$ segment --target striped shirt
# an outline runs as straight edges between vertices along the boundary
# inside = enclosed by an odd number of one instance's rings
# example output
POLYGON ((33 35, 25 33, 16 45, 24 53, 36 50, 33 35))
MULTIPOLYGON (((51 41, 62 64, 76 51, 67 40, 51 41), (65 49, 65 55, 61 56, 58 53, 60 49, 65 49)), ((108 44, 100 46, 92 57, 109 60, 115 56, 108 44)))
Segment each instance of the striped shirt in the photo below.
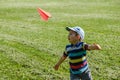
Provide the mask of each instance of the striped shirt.
POLYGON ((88 65, 86 57, 86 50, 88 50, 87 47, 88 49, 88 45, 83 42, 80 42, 75 45, 69 44, 71 45, 66 45, 66 50, 65 48, 64 56, 67 57, 68 56, 69 57, 70 71, 74 74, 78 74, 82 73, 86 70, 88 69, 88 65))

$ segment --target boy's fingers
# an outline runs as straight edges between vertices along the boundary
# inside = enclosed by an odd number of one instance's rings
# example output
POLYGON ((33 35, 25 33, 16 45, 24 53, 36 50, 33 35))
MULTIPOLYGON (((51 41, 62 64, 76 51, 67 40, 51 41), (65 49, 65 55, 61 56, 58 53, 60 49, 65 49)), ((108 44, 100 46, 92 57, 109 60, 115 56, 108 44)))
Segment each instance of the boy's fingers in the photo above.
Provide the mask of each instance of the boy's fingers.
POLYGON ((52 67, 56 70, 58 70, 58 66, 56 66, 52 67))
POLYGON ((99 51, 101 49, 100 45, 96 44, 94 44, 99 51))

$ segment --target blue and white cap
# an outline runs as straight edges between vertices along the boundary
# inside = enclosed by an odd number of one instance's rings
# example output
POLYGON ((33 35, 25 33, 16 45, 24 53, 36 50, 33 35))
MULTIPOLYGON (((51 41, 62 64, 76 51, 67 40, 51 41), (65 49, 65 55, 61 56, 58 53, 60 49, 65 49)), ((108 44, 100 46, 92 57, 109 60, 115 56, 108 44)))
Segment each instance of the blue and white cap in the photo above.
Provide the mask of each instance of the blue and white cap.
POLYGON ((69 31, 71 30, 76 32, 76 33, 80 35, 81 39, 82 40, 83 40, 85 35, 84 31, 81 27, 77 26, 73 27, 72 28, 70 27, 66 27, 66 30, 69 31))

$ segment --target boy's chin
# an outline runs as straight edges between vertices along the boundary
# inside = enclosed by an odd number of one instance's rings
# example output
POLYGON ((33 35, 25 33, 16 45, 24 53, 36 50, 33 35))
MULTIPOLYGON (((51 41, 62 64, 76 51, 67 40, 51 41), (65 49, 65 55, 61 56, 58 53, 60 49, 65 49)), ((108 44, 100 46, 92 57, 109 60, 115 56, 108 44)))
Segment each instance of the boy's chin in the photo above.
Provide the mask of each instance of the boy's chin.
POLYGON ((70 41, 69 39, 69 43, 73 43, 70 41))
POLYGON ((71 42, 70 40, 69 43, 73 44, 72 40, 71 42))

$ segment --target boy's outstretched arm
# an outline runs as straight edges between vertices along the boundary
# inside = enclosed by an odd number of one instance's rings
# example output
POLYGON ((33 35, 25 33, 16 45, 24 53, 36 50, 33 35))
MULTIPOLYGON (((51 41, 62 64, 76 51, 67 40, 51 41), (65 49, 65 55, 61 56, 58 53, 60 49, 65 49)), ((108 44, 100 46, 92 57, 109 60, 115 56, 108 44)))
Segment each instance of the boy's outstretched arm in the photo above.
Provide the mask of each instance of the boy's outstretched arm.
POLYGON ((55 70, 58 70, 60 65, 60 64, 67 58, 63 55, 54 67, 55 70))
POLYGON ((101 50, 101 46, 98 44, 91 44, 93 45, 89 45, 88 48, 90 50, 101 50))

